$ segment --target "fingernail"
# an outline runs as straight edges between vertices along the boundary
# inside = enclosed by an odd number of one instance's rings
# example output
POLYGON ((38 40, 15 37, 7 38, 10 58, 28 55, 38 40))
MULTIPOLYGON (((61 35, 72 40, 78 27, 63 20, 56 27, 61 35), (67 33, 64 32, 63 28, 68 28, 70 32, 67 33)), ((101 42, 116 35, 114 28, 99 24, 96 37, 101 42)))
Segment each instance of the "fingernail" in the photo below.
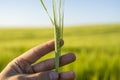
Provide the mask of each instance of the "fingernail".
POLYGON ((60 41, 61 46, 64 45, 64 40, 62 38, 60 41))
POLYGON ((56 72, 50 72, 49 74, 50 80, 58 80, 58 73, 56 72))

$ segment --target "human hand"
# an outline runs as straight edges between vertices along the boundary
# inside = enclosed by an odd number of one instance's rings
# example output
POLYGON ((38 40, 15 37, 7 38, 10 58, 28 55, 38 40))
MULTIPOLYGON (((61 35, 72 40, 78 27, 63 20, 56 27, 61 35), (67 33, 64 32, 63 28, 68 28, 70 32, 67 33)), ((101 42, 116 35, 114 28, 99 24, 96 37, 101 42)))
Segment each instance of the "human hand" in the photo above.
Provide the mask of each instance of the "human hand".
MULTIPOLYGON (((50 41, 49 41, 41 45, 39 45, 31 49, 20 56, 16 58, 8 64, 4 70, 0 73, 0 80, 74 80, 75 78, 75 73, 71 71, 59 73, 52 71, 55 67, 55 60, 54 58, 48 59, 44 61, 40 62, 36 64, 32 64, 36 61, 43 56, 50 52, 54 50, 54 41, 52 40, 50 41)), ((73 53, 69 53, 60 57, 60 66, 63 66, 72 62, 75 61, 76 58, 74 54, 73 53)), ((61 39, 61 46, 62 46, 64 42, 61 39)))

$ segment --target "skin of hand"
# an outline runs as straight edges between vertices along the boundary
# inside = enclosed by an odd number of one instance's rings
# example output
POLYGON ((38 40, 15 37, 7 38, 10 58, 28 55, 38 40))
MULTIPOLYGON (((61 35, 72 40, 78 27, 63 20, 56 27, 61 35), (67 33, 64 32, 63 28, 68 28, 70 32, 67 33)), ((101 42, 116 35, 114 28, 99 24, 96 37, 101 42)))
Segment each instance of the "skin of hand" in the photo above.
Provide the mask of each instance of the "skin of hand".
MULTIPOLYGON (((16 58, 7 65, 0 74, 0 80, 74 80, 75 78, 75 73, 72 71, 58 73, 53 71, 53 70, 55 67, 55 59, 53 58, 47 59, 41 62, 37 63, 35 63, 38 59, 42 57, 48 53, 54 50, 54 40, 50 40, 52 41, 49 41, 41 45, 39 45, 29 50, 20 56, 16 58)), ((60 66, 63 66, 72 62, 76 60, 76 58, 74 54, 73 53, 69 53, 60 57, 60 66)), ((61 40, 61 46, 65 43, 63 42, 65 41, 61 40)))

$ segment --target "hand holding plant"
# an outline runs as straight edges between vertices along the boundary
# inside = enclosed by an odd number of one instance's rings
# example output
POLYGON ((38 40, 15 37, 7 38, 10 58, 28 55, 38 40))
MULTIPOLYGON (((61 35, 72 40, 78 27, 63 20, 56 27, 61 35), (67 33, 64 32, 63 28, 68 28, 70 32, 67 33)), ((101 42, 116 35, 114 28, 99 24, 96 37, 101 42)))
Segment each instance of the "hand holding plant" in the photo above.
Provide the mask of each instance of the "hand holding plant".
POLYGON ((59 1, 58 9, 57 10, 56 7, 56 0, 53 0, 52 1, 53 7, 52 5, 53 9, 54 18, 52 19, 47 10, 45 4, 44 6, 43 0, 40 0, 51 21, 54 26, 55 41, 52 41, 54 40, 45 43, 41 45, 39 45, 31 49, 20 56, 16 58, 8 64, 5 68, 0 74, 0 80, 73 80, 75 79, 75 75, 74 72, 70 71, 67 72, 57 73, 59 69, 59 66, 63 66, 72 62, 75 61, 76 58, 74 54, 72 53, 67 54, 60 57, 61 52, 61 48, 60 48, 63 44, 64 43, 62 39, 63 35, 63 28, 64 20, 63 22, 64 14, 63 5, 62 1, 64 0, 57 0, 58 1, 59 1), (44 61, 34 64, 38 59, 50 52, 54 50, 55 48, 55 53, 56 55, 54 60, 54 58, 48 59, 44 61), (56 68, 56 72, 52 71, 55 67, 56 68), (57 11, 58 10, 58 13, 57 11))
MULTIPOLYGON (((52 40, 50 41, 49 41, 41 45, 39 45, 29 50, 20 56, 16 58, 8 64, 5 68, 0 74, 0 80, 74 80, 75 76, 74 72, 71 72, 73 71, 59 73, 52 71, 55 67, 54 64, 55 66, 55 60, 54 58, 48 59, 44 61, 34 64, 33 63, 37 61, 40 58, 45 55, 54 50, 54 41, 52 40)), ((60 66, 63 66, 72 62, 75 60, 75 55, 73 53, 69 53, 69 54, 64 55, 60 57, 60 66)), ((63 45, 63 41, 61 41, 61 46, 63 45)))

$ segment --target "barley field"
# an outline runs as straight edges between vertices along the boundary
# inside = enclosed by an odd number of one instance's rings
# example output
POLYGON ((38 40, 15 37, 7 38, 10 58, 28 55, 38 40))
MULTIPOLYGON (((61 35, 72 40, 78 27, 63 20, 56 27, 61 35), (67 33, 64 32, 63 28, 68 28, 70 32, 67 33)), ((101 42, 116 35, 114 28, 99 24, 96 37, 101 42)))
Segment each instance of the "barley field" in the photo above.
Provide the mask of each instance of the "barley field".
MULTIPOLYGON (((76 80, 120 80, 120 24, 108 24, 104 25, 93 25, 79 26, 65 27, 64 32, 64 39, 65 43, 62 49, 62 53, 65 54, 68 52, 74 52, 77 57, 76 61, 66 66, 60 68, 61 71, 66 71, 70 70, 75 71, 76 75, 76 80)), ((41 44, 49 40, 53 39, 53 28, 0 28, 0 71, 2 71, 2 70, 11 60, 20 55, 31 48, 39 44, 41 44)), ((54 57, 54 52, 51 52, 51 53, 45 56, 39 60, 37 61, 41 61, 48 58, 54 57)))

